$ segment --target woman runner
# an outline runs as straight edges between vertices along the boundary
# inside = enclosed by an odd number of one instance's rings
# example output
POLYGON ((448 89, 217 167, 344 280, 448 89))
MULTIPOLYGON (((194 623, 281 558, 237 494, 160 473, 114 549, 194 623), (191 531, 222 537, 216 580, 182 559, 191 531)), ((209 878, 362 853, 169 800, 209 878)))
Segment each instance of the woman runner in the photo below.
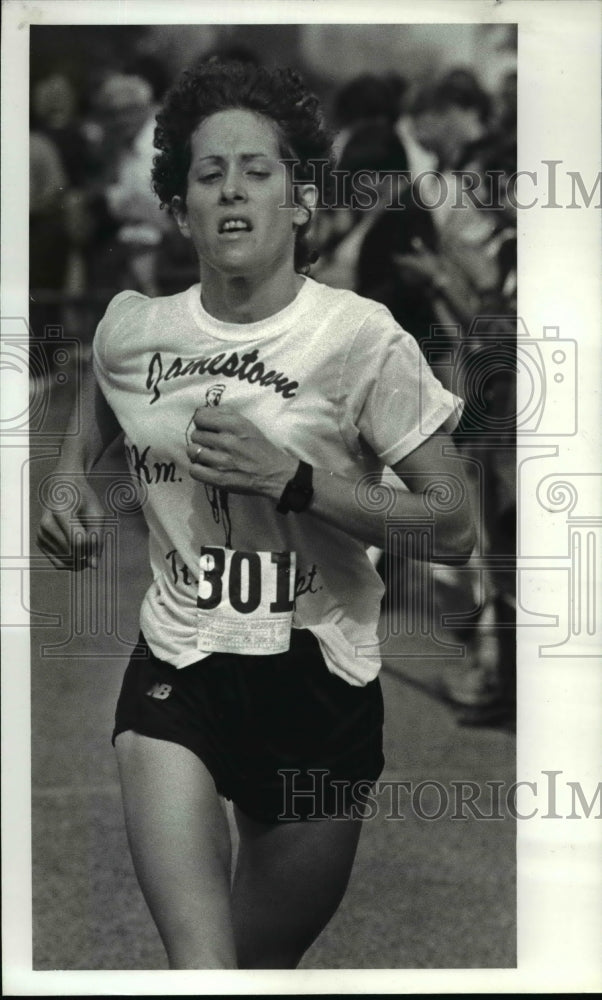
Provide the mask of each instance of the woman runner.
MULTIPOLYGON (((365 552, 370 544, 384 547, 386 514, 362 500, 358 487, 390 466, 400 484, 392 517, 433 522, 432 558, 439 562, 467 560, 475 538, 467 500, 449 509, 428 501, 448 474, 461 481, 461 468, 447 433, 459 416, 459 403, 427 369, 413 338, 397 325, 385 307, 352 293, 322 286, 308 277, 306 235, 332 155, 317 103, 295 73, 214 60, 182 76, 157 117, 153 187, 197 252, 200 283, 179 294, 151 299, 132 291, 115 296, 96 332, 84 411, 92 415, 84 434, 62 454, 62 472, 89 471, 122 429, 132 473, 144 486, 153 582, 142 603, 140 640, 125 674, 114 731, 129 842, 136 872, 173 969, 294 968, 337 909, 347 886, 358 842, 366 797, 382 771, 382 712, 376 630, 383 587, 365 552), (231 799, 240 838, 237 863, 231 878, 231 842, 223 798, 231 799)), ((56 566, 96 566, 100 549, 90 532, 73 554, 63 515, 46 513, 39 541, 56 566)), ((90 488, 80 515, 83 526, 99 505, 90 488)))

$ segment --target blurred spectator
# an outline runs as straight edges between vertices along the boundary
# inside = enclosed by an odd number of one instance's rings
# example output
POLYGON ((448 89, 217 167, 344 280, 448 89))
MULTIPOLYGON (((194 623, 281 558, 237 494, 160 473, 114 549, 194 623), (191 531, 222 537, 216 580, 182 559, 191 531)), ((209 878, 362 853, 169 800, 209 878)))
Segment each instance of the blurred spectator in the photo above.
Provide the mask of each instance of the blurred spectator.
POLYGON ((437 168, 442 171, 462 168, 466 162, 466 154, 473 142, 481 138, 486 133, 486 123, 490 112, 491 100, 470 71, 457 69, 451 71, 435 84, 423 88, 416 96, 410 111, 414 125, 414 132, 419 142, 437 156, 437 168))
POLYGON ((438 83, 419 92, 411 109, 414 138, 433 156, 437 170, 417 177, 403 198, 403 209, 384 213, 367 235, 358 264, 358 292, 384 302, 402 325, 421 340, 428 336, 432 325, 458 323, 465 327, 479 310, 482 292, 497 285, 497 265, 486 247, 495 230, 495 222, 471 203, 459 189, 460 180, 453 172, 465 163, 468 150, 485 132, 485 119, 489 103, 487 96, 466 71, 454 71, 438 83))
MULTIPOLYGON (((30 216, 35 219, 47 217, 55 212, 60 206, 61 197, 66 185, 66 178, 58 151, 51 139, 39 132, 31 131, 30 136, 29 202, 30 216)), ((37 246, 37 241, 33 248, 35 250, 37 246)))
POLYGON ((58 72, 44 77, 32 87, 31 120, 35 134, 45 136, 51 143, 60 161, 63 181, 54 209, 54 226, 47 219, 36 239, 36 243, 31 252, 32 274, 31 280, 38 302, 34 309, 35 325, 61 323, 69 328, 78 321, 72 316, 68 306, 61 306, 57 294, 80 295, 87 289, 82 249, 89 231, 83 210, 84 199, 83 190, 89 182, 94 165, 83 122, 80 116, 76 91, 68 77, 58 72), (54 293, 56 301, 48 301, 49 293, 54 293), (61 272, 61 278, 57 279, 57 267, 61 272), (45 245, 46 257, 43 263, 45 245))
MULTIPOLYGON (((30 299, 29 321, 34 338, 43 340, 45 326, 61 326, 62 316, 59 295, 63 291, 67 274, 69 243, 61 204, 67 181, 58 150, 51 139, 40 132, 32 131, 30 136, 29 193, 29 230, 30 264, 29 277, 30 299), (55 301, 48 301, 48 292, 56 296, 55 301)), ((38 367, 38 371, 44 365, 48 369, 50 362, 48 357, 38 367)), ((32 355, 32 372, 37 368, 32 355)))
MULTIPOLYGON (((454 354, 456 376, 471 367, 464 416, 454 436, 460 450, 480 468, 481 550, 491 563, 486 573, 474 572, 473 583, 477 611, 472 628, 463 634, 473 669, 449 683, 448 695, 457 707, 459 720, 466 724, 495 723, 513 718, 515 703, 515 603, 513 562, 515 547, 515 442, 514 438, 515 384, 516 232, 512 214, 502 192, 501 209, 480 207, 468 199, 461 200, 451 170, 469 168, 481 175, 478 191, 483 206, 490 205, 492 170, 514 171, 516 135, 515 122, 508 106, 504 110, 504 127, 485 127, 491 104, 469 71, 453 71, 435 90, 420 95, 413 110, 416 134, 437 156, 439 168, 447 179, 453 198, 431 212, 437 236, 435 261, 441 263, 445 282, 454 280, 454 271, 466 276, 467 316, 458 307, 453 310, 465 329, 464 346, 454 354), (479 434, 487 430, 490 447, 479 446, 479 434)), ((447 571, 448 606, 458 602, 463 588, 460 577, 447 571)), ((445 574, 439 574, 439 597, 445 574)))
MULTIPOLYGON (((492 128, 473 149, 472 153, 486 180, 490 180, 489 192, 496 207, 490 214, 497 226, 488 248, 496 255, 499 281, 483 297, 481 306, 484 316, 472 337, 473 349, 471 364, 474 370, 488 373, 480 382, 480 404, 487 427, 494 435, 491 447, 474 449, 464 441, 463 446, 480 464, 484 484, 482 519, 483 547, 490 564, 484 582, 483 605, 478 620, 478 627, 465 635, 474 668, 450 686, 448 693, 456 706, 459 720, 465 724, 495 724, 514 720, 516 701, 516 607, 514 558, 516 549, 516 471, 515 432, 516 396, 516 313, 517 306, 516 211, 507 197, 507 182, 516 170, 516 73, 510 73, 504 78, 499 94, 494 95, 495 116, 492 128)), ((458 433, 468 435, 471 429, 464 424, 458 433)))
POLYGON ((437 591, 442 611, 454 613, 475 607, 471 628, 462 635, 473 669, 449 684, 448 697, 456 703, 461 722, 496 722, 513 712, 514 666, 512 622, 514 613, 512 560, 514 531, 514 443, 512 421, 514 374, 512 370, 513 318, 499 343, 468 334, 474 320, 485 312, 511 314, 515 287, 515 234, 509 213, 488 211, 484 173, 500 152, 488 124, 490 101, 470 71, 456 70, 418 94, 411 108, 412 135, 432 157, 431 173, 414 179, 412 187, 399 187, 402 209, 376 212, 364 232, 358 259, 356 288, 362 294, 386 303, 402 326, 427 345, 433 326, 460 325, 465 337, 448 342, 441 336, 439 357, 429 349, 429 360, 441 380, 452 389, 462 385, 462 369, 469 364, 489 373, 496 350, 500 350, 499 364, 480 392, 467 392, 465 416, 455 437, 463 453, 479 466, 486 499, 482 510, 481 551, 493 558, 494 567, 490 573, 459 574, 450 569, 437 573, 437 591), (473 449, 466 427, 479 434, 483 421, 497 433, 497 447, 473 449), (462 195, 460 170, 472 170, 483 204, 462 195), (500 558, 510 564, 510 569, 497 570, 500 558))
POLYGON ((170 75, 164 62, 156 55, 151 52, 139 52, 132 60, 128 61, 127 71, 128 75, 140 77, 151 85, 152 93, 152 100, 155 105, 160 105, 171 82, 170 75))
POLYGON ((496 222, 496 230, 493 242, 499 269, 499 282, 487 304, 487 311, 493 314, 516 314, 517 272, 516 245, 516 208, 508 198, 508 183, 517 171, 517 143, 516 72, 511 72, 504 75, 499 92, 494 97, 494 117, 492 128, 472 149, 472 154, 487 183, 485 190, 494 206, 492 214, 496 222))
POLYGON ((352 128, 359 125, 382 121, 393 123, 399 115, 399 99, 405 87, 403 79, 397 76, 381 77, 371 74, 364 74, 353 79, 341 88, 334 104, 334 116, 337 124, 344 128, 352 128))
POLYGON ((413 119, 410 110, 412 102, 412 87, 405 87, 399 102, 399 113, 394 127, 397 135, 405 149, 408 161, 408 165, 412 178, 416 178, 421 173, 433 170, 437 167, 437 157, 420 143, 415 135, 413 119))
POLYGON ((37 131, 42 132, 50 138, 57 149, 70 187, 79 187, 87 180, 88 160, 88 145, 81 126, 75 90, 69 79, 61 73, 55 73, 37 82, 32 90, 32 125, 37 131))
POLYGON ((113 292, 129 286, 149 295, 157 294, 156 266, 157 254, 164 232, 173 227, 168 215, 161 211, 150 184, 150 172, 155 151, 153 145, 155 108, 151 83, 137 76, 114 74, 105 79, 94 96, 93 105, 100 132, 99 142, 102 159, 102 178, 99 190, 91 201, 94 217, 93 243, 89 259, 91 283, 113 292))
POLYGON ((380 118, 376 121, 362 124, 355 129, 344 148, 337 169, 342 180, 339 192, 340 203, 327 212, 319 213, 320 239, 320 260, 312 273, 318 280, 337 288, 355 289, 357 280, 357 265, 360 251, 366 235, 391 202, 397 200, 399 184, 408 184, 401 175, 407 171, 407 157, 389 119, 380 118))
POLYGON ((498 93, 494 96, 494 125, 499 132, 505 130, 509 138, 516 138, 517 110, 517 70, 510 70, 504 74, 498 93))
POLYGON ((392 126, 399 116, 401 100, 406 88, 406 81, 396 73, 385 76, 378 76, 374 74, 363 74, 353 79, 342 87, 334 101, 333 114, 336 125, 339 130, 335 143, 335 152, 339 157, 356 129, 373 124, 392 126))
POLYGON ((67 182, 58 149, 49 137, 35 131, 30 133, 29 208, 30 270, 30 286, 32 290, 43 289, 59 290, 63 287, 68 253, 68 244, 61 204, 67 182))

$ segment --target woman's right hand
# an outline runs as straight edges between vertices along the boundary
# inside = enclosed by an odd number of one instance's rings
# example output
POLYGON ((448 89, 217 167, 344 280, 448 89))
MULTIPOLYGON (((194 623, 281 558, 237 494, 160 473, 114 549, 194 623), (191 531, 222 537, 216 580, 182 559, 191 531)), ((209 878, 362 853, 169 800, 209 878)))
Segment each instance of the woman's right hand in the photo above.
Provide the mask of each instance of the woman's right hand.
POLYGON ((55 568, 78 571, 88 568, 96 568, 103 549, 103 535, 106 512, 92 489, 88 487, 76 513, 45 510, 42 516, 36 539, 38 547, 47 557, 55 568))

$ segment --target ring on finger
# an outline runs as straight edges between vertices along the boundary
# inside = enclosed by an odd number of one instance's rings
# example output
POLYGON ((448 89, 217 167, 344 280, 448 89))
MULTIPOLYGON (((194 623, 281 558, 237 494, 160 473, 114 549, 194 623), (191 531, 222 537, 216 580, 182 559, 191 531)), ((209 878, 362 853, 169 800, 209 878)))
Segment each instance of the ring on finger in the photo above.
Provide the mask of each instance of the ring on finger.
POLYGON ((203 450, 203 446, 199 445, 197 448, 195 455, 195 462, 199 462, 201 454, 202 454, 203 450))

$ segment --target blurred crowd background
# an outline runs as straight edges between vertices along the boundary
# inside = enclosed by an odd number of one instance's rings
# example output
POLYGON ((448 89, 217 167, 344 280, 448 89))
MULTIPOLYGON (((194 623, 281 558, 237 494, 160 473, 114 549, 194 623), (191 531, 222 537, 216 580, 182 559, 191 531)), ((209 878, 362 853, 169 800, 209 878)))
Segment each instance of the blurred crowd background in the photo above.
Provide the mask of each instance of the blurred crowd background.
POLYGON ((89 350, 96 324, 115 292, 132 287, 150 296, 178 292, 198 279, 195 258, 150 189, 155 114, 167 89, 183 69, 213 54, 298 69, 320 98, 335 136, 339 168, 352 176, 367 170, 372 181, 369 205, 350 204, 344 184, 337 202, 318 210, 312 236, 319 256, 311 277, 385 303, 403 327, 417 339, 440 380, 467 400, 456 442, 471 469, 481 536, 472 571, 460 573, 449 569, 437 573, 437 608, 468 648, 470 669, 442 688, 463 722, 505 722, 514 709, 514 457, 516 266, 516 214, 508 196, 516 166, 516 31, 513 25, 262 25, 31 27, 30 148, 30 327, 41 358, 38 370, 52 369, 52 353, 44 352, 45 330, 58 327, 89 350))

